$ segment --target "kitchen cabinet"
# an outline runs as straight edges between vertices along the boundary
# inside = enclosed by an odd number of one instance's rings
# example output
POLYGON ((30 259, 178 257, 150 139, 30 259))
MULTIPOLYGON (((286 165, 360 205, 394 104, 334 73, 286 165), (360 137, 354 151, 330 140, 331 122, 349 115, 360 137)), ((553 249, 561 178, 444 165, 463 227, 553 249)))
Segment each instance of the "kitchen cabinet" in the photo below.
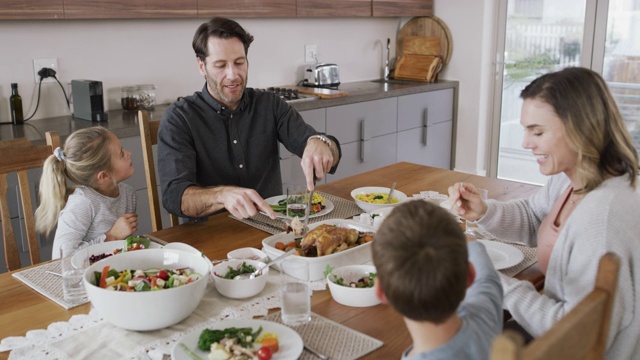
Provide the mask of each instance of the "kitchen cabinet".
POLYGON ((116 0, 99 0, 95 1, 77 0, 64 0, 64 19, 87 19, 140 18, 192 18, 197 17, 197 10, 198 0, 130 0, 126 1, 116 0))
POLYGON ((372 13, 371 0, 297 0, 297 17, 371 17, 372 13))
POLYGON ((451 151, 452 145, 454 103, 454 88, 402 96, 398 97, 398 116, 397 161, 406 161, 426 165, 450 169, 452 165, 451 151))
POLYGON ((421 16, 430 16, 434 15, 433 8, 433 0, 372 0, 372 16, 377 17, 421 16))
POLYGON ((198 17, 210 17, 217 16, 235 18, 249 18, 290 17, 296 17, 296 0, 269 0, 251 1, 205 0, 198 0, 198 17))
POLYGON ((397 105, 397 98, 392 97, 382 99, 337 106, 327 108, 326 132, 336 137, 340 142, 342 150, 342 159, 337 174, 327 176, 327 182, 339 179, 373 169, 395 163, 396 159, 397 105))
POLYGON ((64 19, 64 9, 63 0, 31 0, 27 1, 23 0, 0 0, 0 20, 40 19, 64 19))

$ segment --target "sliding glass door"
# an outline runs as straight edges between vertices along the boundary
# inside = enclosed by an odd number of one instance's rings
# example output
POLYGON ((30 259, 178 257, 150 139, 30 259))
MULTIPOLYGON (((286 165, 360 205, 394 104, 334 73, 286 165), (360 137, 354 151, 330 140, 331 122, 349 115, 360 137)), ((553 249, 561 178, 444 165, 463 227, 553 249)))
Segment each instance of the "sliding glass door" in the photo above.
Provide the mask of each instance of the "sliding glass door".
POLYGON ((540 75, 571 66, 589 67, 602 74, 615 95, 630 130, 637 144, 640 144, 640 0, 502 0, 500 6, 501 20, 496 61, 496 83, 491 155, 488 172, 491 176, 530 183, 543 184, 546 178, 539 173, 537 164, 531 152, 521 147, 523 130, 520 124, 520 111, 522 103, 518 94, 527 84, 540 75))

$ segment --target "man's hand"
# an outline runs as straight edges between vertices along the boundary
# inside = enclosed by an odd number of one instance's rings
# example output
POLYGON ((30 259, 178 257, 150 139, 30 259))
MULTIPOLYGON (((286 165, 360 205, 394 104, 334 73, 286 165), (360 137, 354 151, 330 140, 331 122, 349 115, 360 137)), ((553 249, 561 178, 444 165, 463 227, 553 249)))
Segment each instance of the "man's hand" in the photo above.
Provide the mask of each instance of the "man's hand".
POLYGON ((302 157, 301 164, 306 180, 308 190, 314 190, 314 174, 317 179, 323 179, 326 173, 328 173, 332 167, 336 165, 338 158, 336 145, 334 143, 330 146, 319 139, 310 139, 307 143, 302 157))
POLYGON ((221 194, 221 199, 226 209, 233 215, 238 218, 245 218, 255 216, 260 211, 266 213, 270 218, 275 219, 276 215, 272 208, 265 201, 255 190, 251 189, 236 187, 224 187, 225 189, 221 194))
POLYGON ((127 213, 122 216, 118 218, 110 230, 106 234, 106 241, 127 239, 126 238, 134 233, 137 229, 138 223, 137 219, 138 217, 136 213, 127 213))
POLYGON ((205 188, 201 188, 193 186, 186 189, 182 198, 182 210, 185 215, 192 217, 201 217, 208 216, 221 209, 224 208, 237 218, 245 218, 255 216, 260 210, 273 219, 276 219, 276 214, 266 202, 255 190, 251 189, 233 186, 220 186, 205 188))

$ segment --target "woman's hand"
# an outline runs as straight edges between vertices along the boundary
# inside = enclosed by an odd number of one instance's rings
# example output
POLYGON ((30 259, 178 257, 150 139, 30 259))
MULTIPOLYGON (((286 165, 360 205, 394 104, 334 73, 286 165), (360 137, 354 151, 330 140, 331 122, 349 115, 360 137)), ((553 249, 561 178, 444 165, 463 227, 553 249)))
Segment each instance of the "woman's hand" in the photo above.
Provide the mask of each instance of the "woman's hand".
POLYGON ((448 188, 449 200, 453 205, 452 208, 458 215, 469 221, 475 221, 481 218, 487 212, 487 206, 480 193, 474 185, 466 183, 456 183, 448 188))
POLYGON ((138 217, 136 213, 127 213, 122 216, 118 218, 110 230, 106 234, 106 241, 127 239, 126 238, 134 233, 137 229, 138 223, 137 219, 138 217))

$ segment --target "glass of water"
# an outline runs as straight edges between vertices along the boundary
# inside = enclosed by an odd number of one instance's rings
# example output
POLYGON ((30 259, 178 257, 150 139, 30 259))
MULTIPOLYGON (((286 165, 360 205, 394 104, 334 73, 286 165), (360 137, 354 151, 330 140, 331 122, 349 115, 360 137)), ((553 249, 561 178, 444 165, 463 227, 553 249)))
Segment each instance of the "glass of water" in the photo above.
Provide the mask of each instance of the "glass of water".
POLYGON ((281 308, 281 315, 283 323, 290 326, 294 326, 303 325, 309 323, 311 319, 310 300, 310 289, 308 283, 308 279, 309 267, 307 262, 294 256, 285 260, 281 263, 282 275, 281 273, 282 285, 280 292, 282 301, 281 308))
POLYGON ((85 289, 83 279, 84 272, 89 265, 88 247, 88 243, 83 241, 76 245, 63 245, 60 249, 61 272, 62 276, 63 290, 64 300, 73 304, 85 303, 88 299, 85 289), (72 257, 75 260, 72 262, 72 257))
POLYGON ((305 186, 301 185, 293 185, 287 187, 287 216, 292 219, 296 217, 303 219, 305 215, 308 204, 310 193, 305 186))

